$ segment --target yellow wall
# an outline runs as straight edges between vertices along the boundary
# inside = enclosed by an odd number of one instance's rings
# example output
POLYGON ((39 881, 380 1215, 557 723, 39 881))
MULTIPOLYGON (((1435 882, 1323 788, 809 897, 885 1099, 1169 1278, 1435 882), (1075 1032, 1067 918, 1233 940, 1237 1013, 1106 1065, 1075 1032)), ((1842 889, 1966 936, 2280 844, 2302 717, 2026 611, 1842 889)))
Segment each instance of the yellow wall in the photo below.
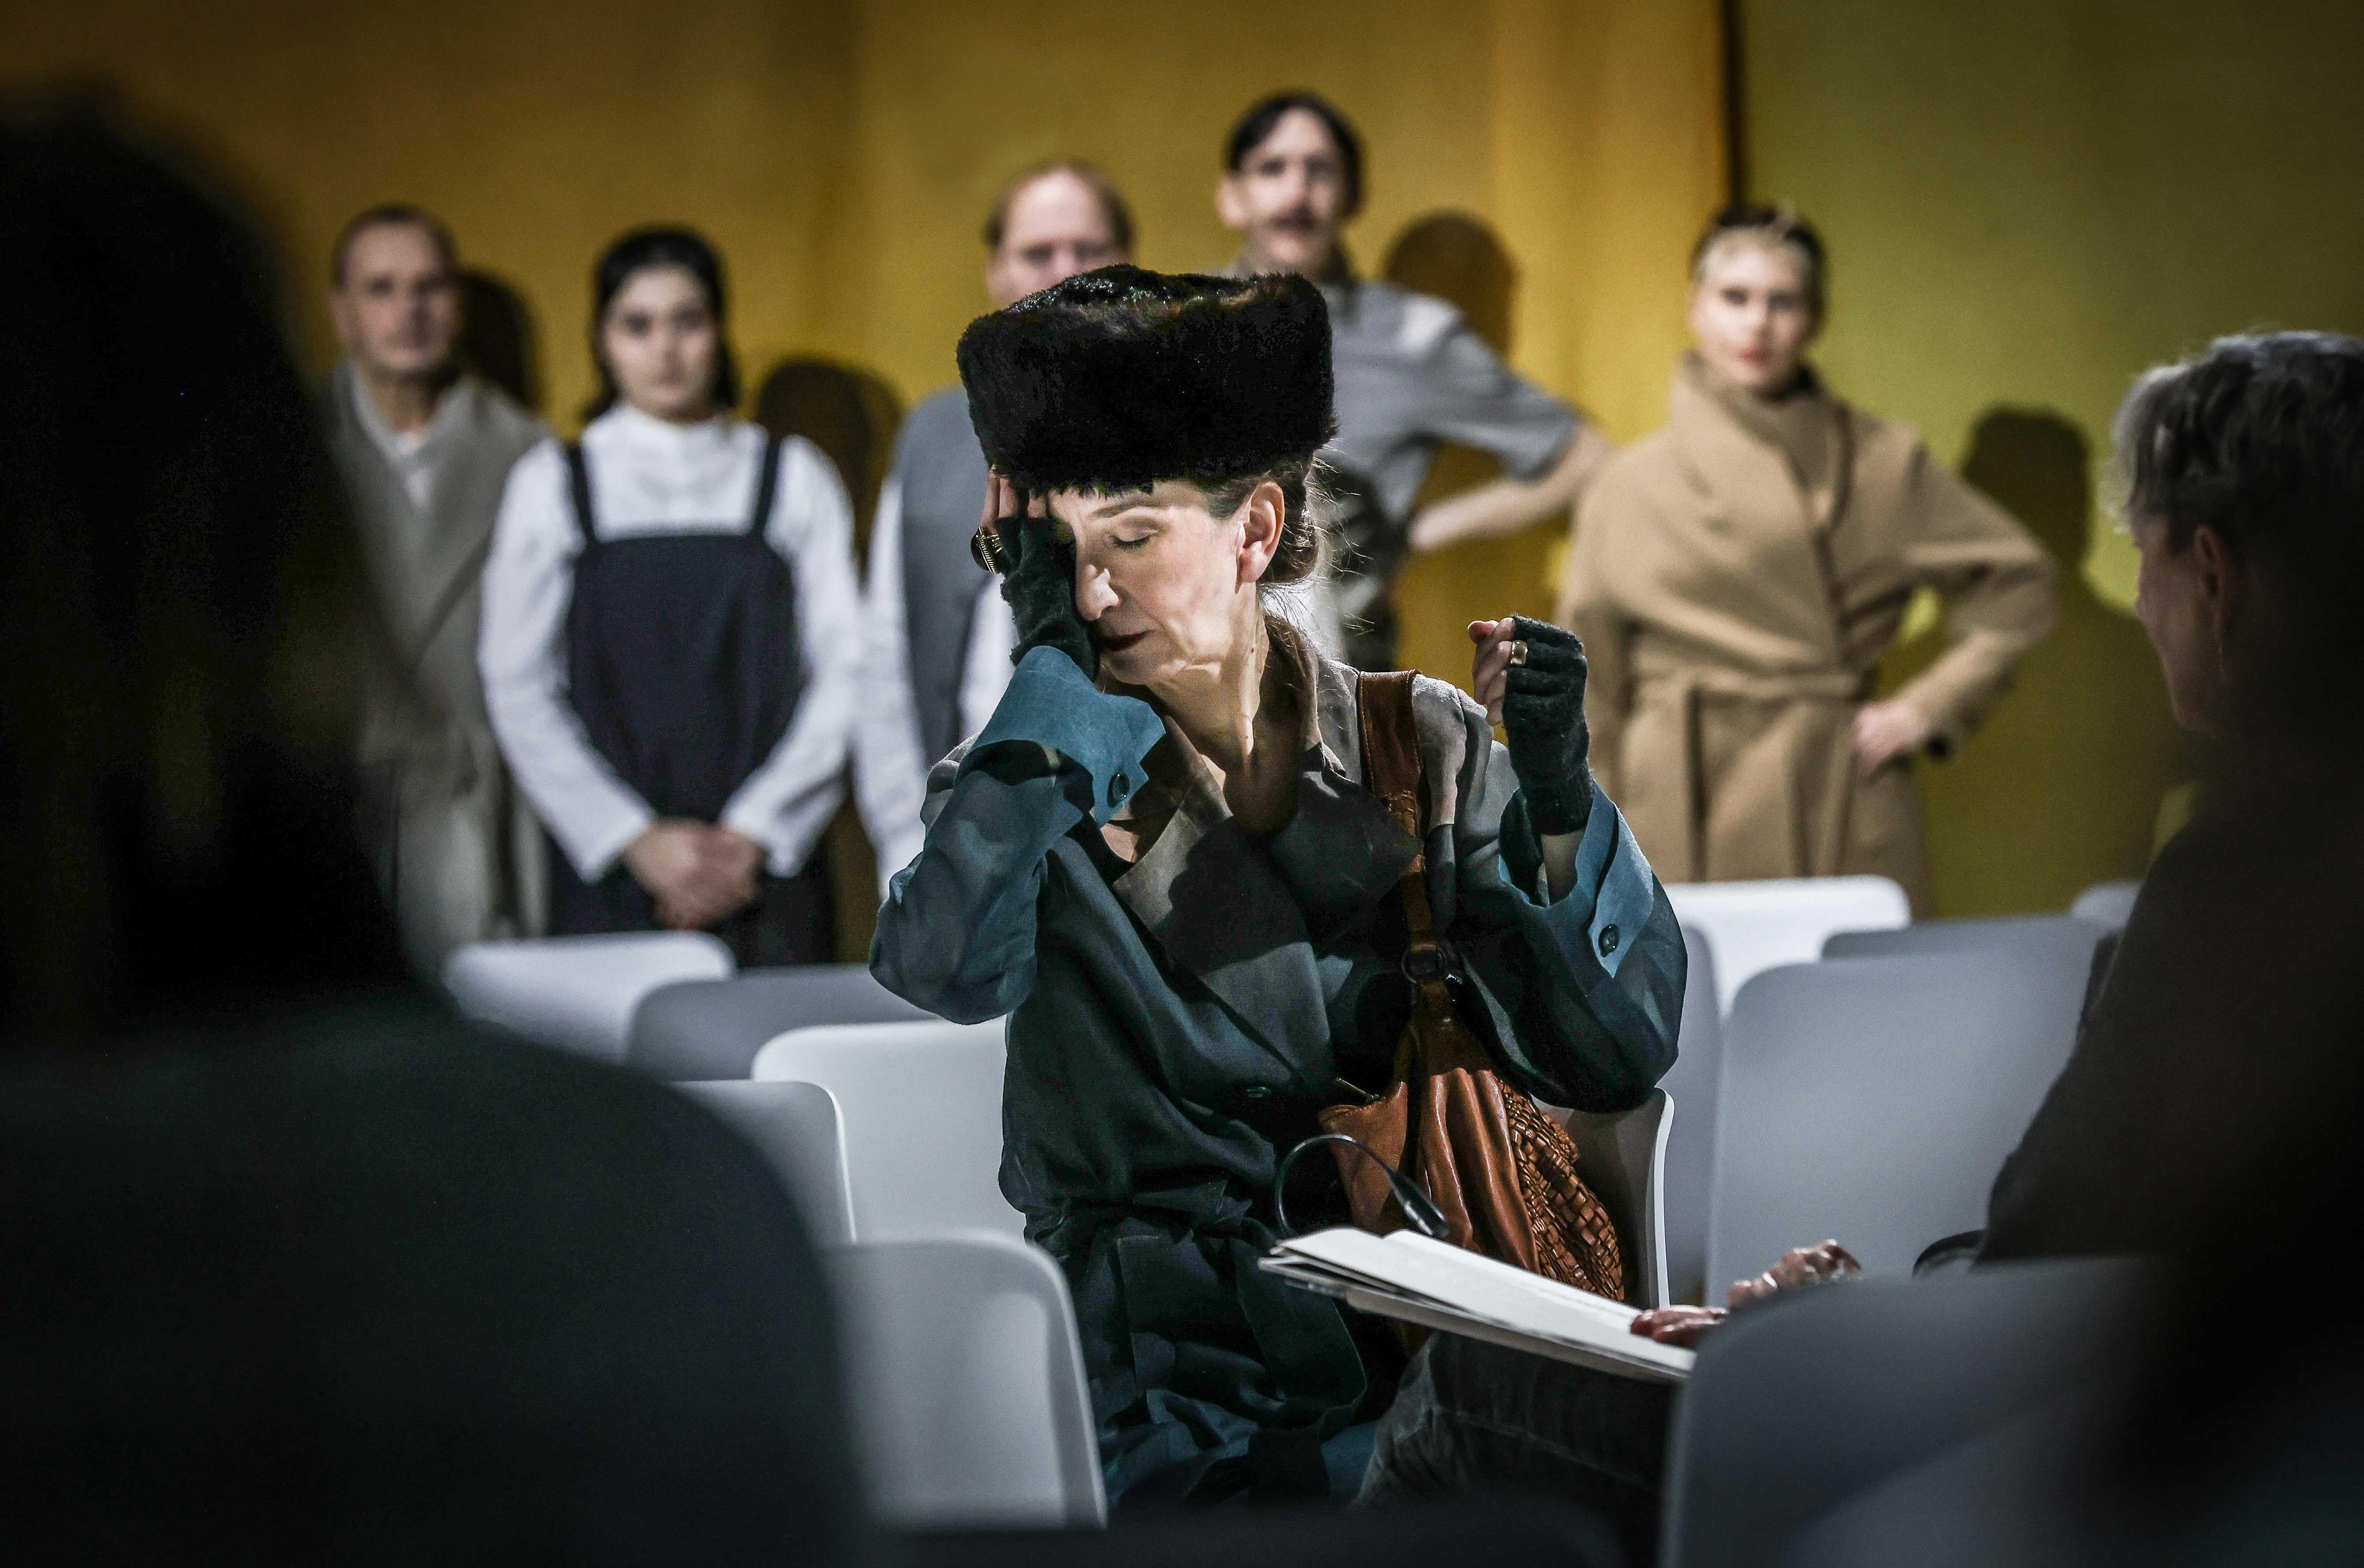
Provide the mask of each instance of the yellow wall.
POLYGON ((0 40, 0 79, 91 72, 228 160, 296 260, 311 349, 329 352, 313 286, 336 225, 371 201, 415 199, 450 218, 470 259, 516 284, 537 313, 552 409, 573 409, 591 385, 581 346, 590 259, 621 228, 661 217, 697 223, 718 239, 734 272, 737 340, 751 365, 793 351, 834 353, 878 371, 909 397, 947 383, 956 330, 983 306, 977 230, 988 197, 1013 166, 1054 153, 1083 154, 1107 165, 1135 201, 1148 265, 1213 266, 1231 251, 1210 203, 1222 131, 1254 95, 1304 83, 1333 95, 1367 133, 1372 201, 1351 239, 1374 256, 1409 218, 1443 206, 1470 208, 1499 226, 1529 274, 1520 358, 1550 386, 1594 401, 1617 426, 1645 426, 1677 298, 1651 251, 1678 247, 1717 184, 1712 5, 1481 0, 1456 8, 1394 0, 1208 0, 1179 16, 1121 24, 1092 0, 719 0, 688 8, 655 0, 595 0, 545 6, 422 0, 405 7, 226 0, 194 8, 151 0, 89 0, 72 6, 17 6, 0 40))
POLYGON ((1839 389, 1868 406, 1911 421, 2084 568, 2072 578, 2062 634, 2027 664, 2021 686, 1960 762, 1926 773, 1937 900, 1946 913, 2058 906, 2084 883, 2139 873, 2162 790, 2191 769, 2169 726, 2155 666, 2130 617, 2134 553, 2092 505, 2113 408, 2135 372, 2225 333, 2267 325, 2364 330, 2364 100, 2354 85, 2364 50, 2364 8, 2344 0, 2234 6, 2205 0, 1748 0, 1744 8, 1751 150, 1757 194, 1796 201, 1823 229, 1834 253, 1834 315, 1820 360, 1839 389))
MULTIPOLYGON (((0 36, 0 77, 93 72, 226 159, 294 258, 307 346, 324 364, 331 351, 318 293, 324 250, 345 216, 380 199, 412 199, 448 217, 469 259, 515 286, 535 316, 548 410, 564 422, 592 385, 583 346, 589 262, 604 241, 634 222, 672 218, 708 229, 732 269, 736 340, 752 373, 791 352, 830 354, 882 373, 908 400, 950 382, 955 334, 982 306, 978 227, 988 198, 1012 168, 1051 154, 1086 155, 1108 167, 1135 203, 1147 265, 1210 268, 1232 250, 1210 206, 1223 130, 1254 95, 1301 83, 1333 95, 1366 133, 1371 200, 1349 239, 1367 265, 1414 217, 1465 208, 1493 223, 1524 269, 1512 350, 1522 369, 1630 437, 1656 421, 1666 364, 1678 342, 1679 256, 1722 183, 1714 0, 1203 0, 1184 13, 1119 13, 1098 0, 717 0, 692 7, 648 0, 534 6, 425 0, 402 7, 267 0, 90 0, 72 6, 19 6, 0 36)), ((1548 531, 1419 563, 1407 588, 1413 656, 1444 674, 1466 671, 1458 621, 1511 607, 1543 613, 1548 531)))
MULTIPOLYGON (((93 75, 228 167, 290 256, 300 338, 323 368, 334 354, 320 294, 329 240, 351 212, 389 198, 420 203, 448 218, 470 265, 491 272, 520 295, 534 326, 545 411, 566 428, 594 384, 584 346, 590 261, 606 240, 638 222, 686 221, 716 239, 732 274, 734 338, 751 381, 786 354, 830 355, 881 375, 909 401, 951 382, 956 333, 984 306, 978 230, 988 200, 1012 169, 1056 153, 1100 161, 1133 200, 1145 264, 1174 271, 1220 266, 1232 250, 1210 206, 1224 130, 1249 101, 1277 88, 1309 85, 1334 97, 1366 133, 1369 204, 1348 239, 1367 268, 1412 218, 1457 207, 1492 223, 1524 271, 1511 334, 1518 365, 1627 438, 1653 424, 1679 332, 1682 252, 1723 186, 1715 0, 1210 0, 1165 13, 1085 0, 586 0, 542 6, 507 0, 415 0, 407 6, 287 0, 0 2, 0 83, 93 75)), ((1559 533, 1549 528, 1416 562, 1403 584, 1408 662, 1466 679, 1467 618, 1550 608, 1545 575, 1559 533)), ((832 837, 849 957, 867 941, 866 856, 844 830, 832 837)), ((1463 454, 1449 454, 1441 478, 1482 478, 1463 454)))
MULTIPOLYGON (((1412 218, 1460 207, 1492 223, 1522 269, 1511 348, 1519 367, 1631 439, 1660 419, 1689 238, 1722 190, 1714 0, 1205 0, 1181 13, 1127 12, 1085 0, 745 0, 301 6, 293 0, 81 0, 72 6, 14 2, 0 34, 0 79, 93 72, 223 157, 289 250, 307 347, 326 362, 321 257, 338 223, 364 204, 399 196, 445 213, 472 261, 512 283, 537 318, 548 407, 564 420, 590 387, 582 339, 591 257, 623 227, 661 217, 701 225, 722 245, 737 286, 735 337, 752 372, 789 352, 831 354, 880 373, 909 399, 948 382, 953 336, 981 304, 976 226, 1008 170, 1054 151, 1098 159, 1134 197, 1149 265, 1207 267, 1230 252, 1209 203, 1222 129, 1254 95, 1294 83, 1333 94, 1368 134, 1372 201, 1349 238, 1367 267, 1412 218)), ((1834 242, 1836 314, 1821 358, 1839 387, 1869 406, 1907 418, 2081 562, 2065 626, 1964 761, 1929 775, 1938 901, 1949 912, 2056 906, 2084 883, 2139 869, 2158 794, 2185 772, 2147 654, 2125 617, 2131 551, 2100 525, 2090 494, 2113 401, 2136 368, 2223 331, 2264 323, 2364 328, 2363 113, 2350 76, 2364 50, 2364 10, 2340 0, 2233 8, 2202 0, 1747 0, 1749 134, 1758 191, 1801 202, 1834 242)), ((1546 530, 1416 562, 1403 586, 1408 660, 1446 675, 1464 671, 1461 619, 1545 606, 1546 530)))

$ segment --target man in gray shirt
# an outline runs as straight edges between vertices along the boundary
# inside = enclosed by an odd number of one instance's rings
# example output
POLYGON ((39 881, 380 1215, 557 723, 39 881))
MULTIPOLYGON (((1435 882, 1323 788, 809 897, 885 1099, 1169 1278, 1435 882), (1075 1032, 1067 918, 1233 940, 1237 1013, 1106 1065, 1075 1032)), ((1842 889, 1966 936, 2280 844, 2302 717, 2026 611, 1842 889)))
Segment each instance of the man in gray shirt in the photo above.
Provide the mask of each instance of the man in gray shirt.
POLYGON ((507 474, 515 461, 549 434, 538 419, 455 362, 461 317, 457 257, 447 229, 430 215, 414 207, 384 205, 355 217, 339 238, 332 262, 331 314, 346 355, 332 374, 325 412, 332 447, 363 538, 393 657, 374 685, 362 744, 376 818, 372 840, 413 962, 431 976, 452 948, 474 940, 533 934, 540 927, 540 838, 529 807, 512 786, 487 720, 475 654, 480 614, 479 580, 507 474))
MULTIPOLYGON (((996 579, 973 562, 969 544, 983 514, 987 475, 962 389, 956 384, 920 402, 905 420, 878 503, 865 576, 864 688, 854 731, 856 797, 865 830, 878 856, 880 885, 917 855, 924 832, 920 817, 928 768, 988 719, 1009 677, 1014 632, 996 579)), ((985 224, 987 292, 998 309, 1077 273, 1131 259, 1132 217, 1121 195, 1098 170, 1076 161, 1058 161, 1025 169, 1005 184, 985 224)))
POLYGON ((1388 283, 1355 276, 1340 242, 1340 231, 1360 208, 1363 194, 1362 148, 1353 127, 1334 106, 1309 93, 1288 93, 1264 99, 1241 117, 1226 145, 1226 172, 1216 191, 1219 216, 1242 239, 1234 273, 1297 272, 1321 284, 1332 314, 1337 436, 1322 455, 1343 503, 1334 591, 1344 657, 1362 669, 1392 668, 1397 638, 1388 591, 1407 555, 1456 541, 1512 532, 1568 510, 1613 449, 1571 407, 1513 373, 1452 306, 1388 283), (1412 513, 1438 444, 1446 440, 1485 450, 1500 460, 1505 475, 1412 513))

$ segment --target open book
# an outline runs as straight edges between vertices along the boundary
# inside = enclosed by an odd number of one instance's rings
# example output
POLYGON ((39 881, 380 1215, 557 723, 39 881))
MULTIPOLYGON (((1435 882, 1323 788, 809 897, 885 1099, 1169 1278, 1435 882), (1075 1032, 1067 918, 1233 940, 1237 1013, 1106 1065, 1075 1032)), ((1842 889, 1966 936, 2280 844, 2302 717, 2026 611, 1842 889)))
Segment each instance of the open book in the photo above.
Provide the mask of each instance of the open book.
POLYGON ((1379 1237, 1354 1228, 1336 1228, 1281 1242, 1260 1262, 1264 1270, 1368 1312, 1641 1380, 1680 1383, 1690 1373, 1696 1351, 1636 1336, 1629 1328, 1638 1310, 1408 1230, 1379 1237))

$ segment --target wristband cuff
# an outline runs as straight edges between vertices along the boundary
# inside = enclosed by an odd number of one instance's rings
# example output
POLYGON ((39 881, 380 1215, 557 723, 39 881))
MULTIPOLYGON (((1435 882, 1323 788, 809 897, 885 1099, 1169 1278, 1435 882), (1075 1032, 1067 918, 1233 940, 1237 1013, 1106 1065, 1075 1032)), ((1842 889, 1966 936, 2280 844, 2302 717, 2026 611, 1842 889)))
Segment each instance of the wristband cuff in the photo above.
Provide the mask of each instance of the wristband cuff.
POLYGON ((1594 784, 1587 768, 1575 777, 1543 785, 1522 785, 1530 820, 1538 835, 1556 836, 1581 833, 1589 821, 1594 801, 1594 784))

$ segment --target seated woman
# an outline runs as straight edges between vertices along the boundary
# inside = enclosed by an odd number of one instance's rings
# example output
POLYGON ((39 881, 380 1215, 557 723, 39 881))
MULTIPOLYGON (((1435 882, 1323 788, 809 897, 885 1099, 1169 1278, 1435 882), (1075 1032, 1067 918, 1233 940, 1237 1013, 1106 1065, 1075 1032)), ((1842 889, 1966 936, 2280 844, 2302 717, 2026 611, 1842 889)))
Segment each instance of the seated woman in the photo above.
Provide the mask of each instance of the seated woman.
POLYGON ((1434 923, 1456 954, 1462 995, 1504 1077, 1548 1102, 1609 1111, 1634 1105, 1672 1063, 1685 965, 1673 914, 1616 809, 1589 780, 1582 654, 1569 634, 1531 620, 1478 623, 1479 682, 1500 695, 1510 743, 1497 743, 1478 704, 1439 682, 1416 683, 1415 722, 1432 795, 1424 846, 1365 787, 1355 673, 1318 655, 1267 601, 1318 568, 1312 460, 1332 429, 1330 335, 1320 291, 1299 278, 1173 277, 1117 266, 1072 279, 970 326, 959 356, 979 439, 997 475, 986 513, 1009 559, 1004 587, 1020 633, 1018 671, 988 726, 933 771, 922 852, 891 882, 871 966, 890 990, 954 1020, 1009 1016, 1002 1188, 1068 1275, 1081 1324, 1110 1495, 1126 1501, 1351 1490, 1360 1473, 1355 1440, 1391 1392, 1388 1334, 1358 1336, 1336 1305, 1260 1274, 1255 1261, 1273 1242, 1275 1164, 1329 1106, 1386 1082, 1410 1006, 1400 878, 1423 848, 1434 923))
MULTIPOLYGON (((2364 752, 2364 681, 2351 601, 2364 557, 2364 341, 2330 334, 2291 333, 2233 339, 2138 381, 2117 419, 2127 519, 2142 558, 2136 610, 2159 656, 2177 720, 2218 742, 2225 763, 2199 815, 2159 853, 2080 1029, 2072 1056, 1996 1180, 1972 1262, 2139 1253, 2169 1261, 2197 1332, 2188 1340, 2221 1357, 2223 1324, 2258 1324, 2247 1363, 2296 1365, 2358 1329, 2347 1251, 2320 1242, 2353 1214, 2364 877, 2358 757, 2364 752), (2304 1310, 2258 1313, 2258 1260, 2317 1255, 2320 1289, 2304 1310)), ((1443 1336, 1423 1351, 1380 1436, 1366 1496, 1380 1498, 1518 1490, 1612 1506, 1626 1523, 1629 1550, 1650 1551, 1670 1396, 1666 1390, 1443 1336)), ((2233 1431, 2225 1412, 2241 1397, 2221 1364, 2182 1367, 2176 1418, 2148 1423, 2162 1440, 2195 1450, 2233 1431)), ((1733 1288, 1732 1306, 1854 1271, 1843 1247, 1825 1241, 1733 1288)), ((1723 1312, 1682 1307, 1643 1316, 1636 1329, 1672 1342, 1697 1343, 1723 1312)))

